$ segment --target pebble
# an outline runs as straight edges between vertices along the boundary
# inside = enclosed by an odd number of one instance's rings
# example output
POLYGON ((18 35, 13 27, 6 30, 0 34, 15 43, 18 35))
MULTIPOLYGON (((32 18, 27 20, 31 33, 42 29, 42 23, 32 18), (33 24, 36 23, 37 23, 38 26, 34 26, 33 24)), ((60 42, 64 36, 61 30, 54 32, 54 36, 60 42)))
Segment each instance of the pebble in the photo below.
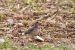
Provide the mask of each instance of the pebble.
POLYGON ((2 38, 0 38, 0 43, 2 43, 6 41, 2 38))
POLYGON ((24 26, 23 23, 15 23, 15 28, 16 26, 23 27, 24 26))
POLYGON ((23 26, 23 24, 21 23, 16 23, 20 26, 23 26))
POLYGON ((8 24, 13 25, 14 24, 14 20, 10 18, 8 19, 7 20, 8 24))
POLYGON ((43 42, 45 40, 43 38, 39 36, 35 36, 35 38, 38 42, 39 41, 43 42))
POLYGON ((25 33, 22 33, 22 35, 25 35, 25 33))

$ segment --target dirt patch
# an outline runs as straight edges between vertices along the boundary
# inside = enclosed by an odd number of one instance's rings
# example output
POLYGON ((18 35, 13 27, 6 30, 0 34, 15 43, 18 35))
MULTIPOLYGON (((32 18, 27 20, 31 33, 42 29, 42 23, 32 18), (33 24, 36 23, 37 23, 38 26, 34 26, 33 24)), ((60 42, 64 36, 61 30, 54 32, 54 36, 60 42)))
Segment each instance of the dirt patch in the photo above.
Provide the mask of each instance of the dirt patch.
MULTIPOLYGON (((65 4, 65 3, 60 4, 60 2, 57 2, 57 3, 53 1, 48 1, 50 2, 43 3, 39 3, 32 8, 33 5, 29 7, 25 7, 27 8, 21 12, 20 13, 17 8, 17 11, 13 13, 12 11, 10 15, 9 13, 11 12, 7 13, 5 13, 6 17, 5 19, 1 19, 0 24, 0 36, 3 37, 1 36, 6 36, 13 40, 14 42, 18 43, 22 43, 22 45, 26 43, 33 42, 37 42, 34 37, 38 35, 38 36, 42 37, 45 41, 43 42, 56 43, 75 43, 75 9, 74 5, 70 4, 70 5, 68 4, 69 2, 65 4), (36 21, 39 23, 36 23, 34 22, 38 19, 42 17, 43 19, 41 19, 40 21, 36 21), (43 17, 47 15, 48 14, 49 14, 48 18, 44 18, 43 17), (28 31, 27 34, 24 32, 28 31), (36 24, 34 26, 33 23, 34 23, 36 24), (29 29, 31 30, 28 30, 29 29)), ((0 18, 4 17, 0 15, 1 16, 0 18)))

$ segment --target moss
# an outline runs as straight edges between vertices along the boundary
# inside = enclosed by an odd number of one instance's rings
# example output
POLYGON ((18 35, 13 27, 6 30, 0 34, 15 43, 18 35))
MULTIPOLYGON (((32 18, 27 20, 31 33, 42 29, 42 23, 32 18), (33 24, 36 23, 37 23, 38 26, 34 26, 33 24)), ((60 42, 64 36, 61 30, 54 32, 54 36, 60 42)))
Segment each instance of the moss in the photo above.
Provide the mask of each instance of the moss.
POLYGON ((10 41, 9 39, 5 39, 5 42, 1 43, 0 44, 0 49, 9 48, 11 46, 10 41))
POLYGON ((28 48, 32 49, 30 50, 34 49, 38 49, 38 48, 37 44, 32 43, 28 45, 28 48))
POLYGON ((25 45, 25 49, 32 50, 72 50, 70 48, 66 47, 64 46, 66 45, 61 44, 53 45, 55 44, 47 43, 39 44, 39 45, 35 43, 31 43, 27 45, 25 45))
POLYGON ((58 45, 60 46, 56 47, 56 50, 70 50, 70 48, 68 48, 63 45, 58 45))

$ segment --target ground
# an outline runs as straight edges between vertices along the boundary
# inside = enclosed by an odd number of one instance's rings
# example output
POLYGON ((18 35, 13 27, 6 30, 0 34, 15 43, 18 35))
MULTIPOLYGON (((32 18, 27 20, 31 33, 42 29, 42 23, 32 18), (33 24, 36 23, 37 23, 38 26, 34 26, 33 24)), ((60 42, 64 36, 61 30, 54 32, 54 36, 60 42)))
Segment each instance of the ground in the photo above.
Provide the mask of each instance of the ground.
POLYGON ((74 50, 75 48, 75 3, 74 5, 75 1, 73 0, 26 0, 28 1, 24 0, 18 0, 20 1, 14 0, 15 1, 9 0, 1 0, 0 3, 1 3, 0 6, 0 40, 2 40, 0 46, 1 50, 3 49, 10 50, 37 50, 35 49, 40 50, 74 50), (45 40, 43 41, 36 40, 36 38, 34 37, 38 36, 43 39, 45 40))

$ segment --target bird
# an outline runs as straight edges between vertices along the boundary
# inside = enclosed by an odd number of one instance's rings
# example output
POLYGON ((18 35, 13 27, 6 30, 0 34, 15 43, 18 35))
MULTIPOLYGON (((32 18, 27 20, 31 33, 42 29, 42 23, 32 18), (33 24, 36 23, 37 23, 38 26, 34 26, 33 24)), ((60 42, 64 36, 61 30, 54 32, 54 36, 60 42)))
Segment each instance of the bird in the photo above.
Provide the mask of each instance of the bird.
POLYGON ((38 22, 34 22, 31 27, 30 27, 23 33, 27 34, 31 34, 36 32, 38 28, 38 22))

